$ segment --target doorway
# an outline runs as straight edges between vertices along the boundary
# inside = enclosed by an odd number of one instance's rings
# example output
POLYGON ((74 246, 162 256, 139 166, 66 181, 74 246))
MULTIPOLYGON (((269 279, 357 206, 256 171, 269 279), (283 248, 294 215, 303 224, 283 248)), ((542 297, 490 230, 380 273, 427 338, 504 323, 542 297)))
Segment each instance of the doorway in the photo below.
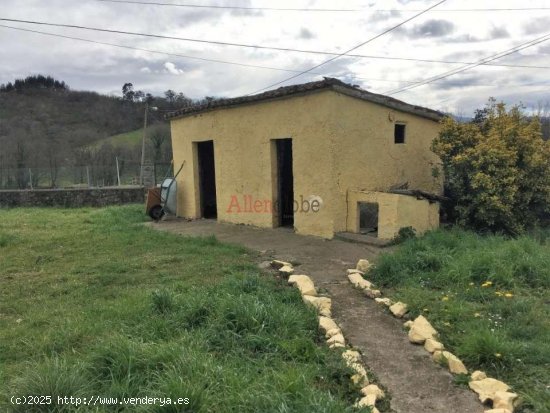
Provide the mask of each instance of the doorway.
POLYGON ((360 202, 358 203, 359 215, 359 232, 362 234, 367 234, 372 236, 377 237, 378 232, 379 218, 379 203, 360 202))
POLYGON ((213 141, 196 142, 197 148, 198 162, 200 201, 200 210, 202 218, 217 219, 217 213, 216 186, 215 173, 214 150, 213 141))
POLYGON ((294 223, 294 201, 293 178, 293 168, 292 139, 276 139, 276 146, 277 172, 277 200, 278 222, 279 226, 284 226, 293 227, 294 223))

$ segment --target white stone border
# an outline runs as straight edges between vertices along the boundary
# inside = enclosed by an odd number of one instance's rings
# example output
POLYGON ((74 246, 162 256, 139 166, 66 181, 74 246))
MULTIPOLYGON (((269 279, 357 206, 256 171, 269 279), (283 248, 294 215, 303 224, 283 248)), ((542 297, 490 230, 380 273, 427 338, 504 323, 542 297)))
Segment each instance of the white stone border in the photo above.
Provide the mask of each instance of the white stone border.
MULTIPOLYGON (((409 329, 408 336, 410 342, 414 344, 423 344, 426 351, 432 354, 432 359, 436 362, 447 366, 450 372, 454 374, 468 374, 468 370, 459 358, 444 349, 444 345, 437 340, 438 333, 424 316, 420 315, 414 320, 405 321, 404 326, 409 329)), ((518 394, 507 391, 511 388, 501 381, 487 377, 485 373, 480 371, 474 371, 470 377, 469 387, 478 394, 480 401, 484 404, 488 403, 492 404, 492 408, 484 413, 513 413, 514 403, 518 398, 518 394)), ((402 319, 408 311, 407 304, 400 302, 393 303, 390 298, 383 298, 380 290, 374 289, 374 284, 363 277, 372 266, 367 259, 359 259, 355 269, 347 269, 348 279, 353 286, 363 292, 366 296, 387 307, 394 317, 402 319)))
POLYGON ((385 397, 384 391, 375 384, 369 383, 367 372, 361 361, 361 355, 358 351, 350 349, 346 349, 346 342, 341 329, 338 325, 332 318, 331 307, 332 301, 329 297, 319 296, 313 282, 309 276, 305 275, 293 275, 294 269, 291 263, 277 260, 273 260, 270 265, 279 271, 280 275, 288 276, 288 284, 289 284, 299 289, 303 300, 306 304, 315 308, 319 316, 319 327, 325 336, 327 345, 332 349, 345 349, 341 354, 348 367, 352 369, 355 373, 351 378, 354 383, 361 386, 360 392, 362 397, 356 401, 354 406, 358 408, 367 407, 371 407, 371 413, 379 413, 375 403, 385 397))

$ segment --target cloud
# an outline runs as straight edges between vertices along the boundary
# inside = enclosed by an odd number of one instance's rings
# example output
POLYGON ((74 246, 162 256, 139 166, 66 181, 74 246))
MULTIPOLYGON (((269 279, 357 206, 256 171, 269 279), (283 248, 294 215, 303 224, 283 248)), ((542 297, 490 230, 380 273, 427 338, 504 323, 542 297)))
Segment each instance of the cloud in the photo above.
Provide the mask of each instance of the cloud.
POLYGON ((455 28, 454 24, 447 20, 435 19, 431 19, 419 25, 416 25, 413 29, 411 33, 417 37, 440 37, 445 36, 453 32, 455 28))
POLYGON ((448 61, 469 62, 473 62, 478 60, 488 55, 487 50, 479 50, 470 49, 466 50, 459 50, 455 52, 443 55, 442 60, 448 61))
POLYGON ((184 73, 184 70, 177 68, 177 67, 174 63, 170 62, 165 62, 164 65, 166 72, 175 75, 180 75, 184 73))
POLYGON ((451 77, 440 80, 432 83, 433 89, 438 90, 447 90, 451 89, 460 88, 458 89, 469 87, 489 84, 485 81, 480 76, 474 75, 469 75, 462 77, 451 77))
POLYGON ((369 23, 373 23, 377 22, 384 21, 394 18, 401 17, 402 15, 403 14, 399 11, 395 10, 392 10, 388 11, 376 11, 372 12, 372 13, 367 20, 369 23))
POLYGON ((421 2, 424 0, 398 0, 399 3, 403 5, 409 4, 410 3, 421 2))
POLYGON ((550 55, 550 44, 546 44, 544 45, 539 47, 538 50, 538 54, 550 55))
MULTIPOLYGON (((373 37, 415 13, 393 11, 375 12, 371 9, 423 9, 432 4, 427 0, 412 1, 404 0, 352 0, 349 5, 368 4, 361 13, 310 13, 217 9, 199 9, 60 0, 26 0, 0 0, 4 17, 66 23, 188 38, 263 45, 285 48, 296 47, 298 41, 306 43, 310 50, 344 51, 369 38, 373 37)), ((32 74, 42 73, 66 81, 74 89, 119 94, 123 83, 132 82, 136 89, 157 95, 168 89, 180 91, 194 98, 209 96, 240 96, 291 77, 293 73, 209 62, 105 46, 0 28, 0 84, 32 74)), ((438 60, 473 61, 542 34, 528 35, 523 34, 545 32, 550 25, 550 19, 531 13, 465 13, 439 12, 426 14, 358 49, 357 54, 438 60)), ((519 101, 527 101, 547 77, 544 69, 518 69, 483 66, 449 79, 395 95, 408 102, 421 105, 446 100, 444 104, 467 111, 483 102, 492 94, 508 92, 519 101), (494 83, 505 84, 506 88, 489 86, 494 83), (540 84, 526 87, 532 81, 540 84)), ((42 28, 21 24, 15 26, 158 51, 261 66, 293 70, 305 70, 327 60, 329 56, 286 52, 102 33, 93 33, 74 29, 42 28)), ((301 83, 331 75, 353 83, 359 83, 376 93, 384 93, 415 80, 420 80, 461 66, 408 61, 342 57, 307 74, 283 84, 301 83)), ((544 66, 550 53, 550 42, 506 57, 501 62, 544 66)), ((231 0, 232 4, 243 7, 264 7, 262 0, 231 0)), ((303 7, 328 8, 327 0, 306 0, 303 7)), ((297 7, 292 0, 278 0, 276 7, 297 7)))
POLYGON ((449 43, 469 43, 480 42, 484 40, 481 38, 468 33, 464 33, 466 34, 462 34, 452 37, 446 38, 445 41, 449 43))
POLYGON ((303 39, 312 39, 316 37, 314 33, 308 29, 304 27, 302 27, 298 36, 298 38, 303 39))
POLYGON ((538 18, 532 19, 528 22, 523 25, 523 32, 526 34, 536 34, 546 32, 550 26, 550 17, 540 17, 538 18))
POLYGON ((428 38, 443 37, 453 33, 455 29, 455 25, 451 21, 440 19, 431 19, 419 24, 418 24, 409 29, 402 27, 395 31, 396 32, 401 35, 410 38, 428 38))
POLYGON ((502 27, 493 27, 490 32, 489 35, 490 39, 497 39, 508 38, 510 37, 510 33, 508 31, 505 27, 501 26, 502 27))

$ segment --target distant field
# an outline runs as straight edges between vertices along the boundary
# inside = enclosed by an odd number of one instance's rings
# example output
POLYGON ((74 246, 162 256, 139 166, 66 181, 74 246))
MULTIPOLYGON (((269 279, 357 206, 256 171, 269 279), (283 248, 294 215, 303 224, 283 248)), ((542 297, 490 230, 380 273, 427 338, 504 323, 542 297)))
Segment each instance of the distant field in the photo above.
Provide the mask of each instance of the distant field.
POLYGON ((0 411, 17 412, 173 412, 218 413, 350 412, 358 389, 352 388, 349 371, 337 352, 327 349, 318 333, 316 314, 305 307, 297 290, 259 272, 250 253, 243 248, 222 244, 212 238, 186 238, 145 228, 142 205, 99 209, 17 209, 0 211, 0 411), (144 405, 84 406, 10 405, 9 397, 31 395, 91 397, 123 398, 128 397, 189 398, 189 404, 176 406, 144 405))
POLYGON ((485 370, 490 376, 506 381, 523 398, 523 405, 515 412, 550 412, 550 233, 544 231, 516 239, 508 239, 497 236, 482 236, 456 229, 434 231, 421 238, 405 242, 396 252, 381 256, 376 268, 369 276, 390 295, 408 304, 413 315, 423 314, 434 324, 447 348, 463 359, 469 368, 485 370))
POLYGON ((113 146, 118 146, 131 147, 138 146, 142 144, 143 132, 143 128, 132 131, 112 136, 107 138, 96 141, 91 146, 95 148, 101 147, 104 144, 110 144, 113 146))

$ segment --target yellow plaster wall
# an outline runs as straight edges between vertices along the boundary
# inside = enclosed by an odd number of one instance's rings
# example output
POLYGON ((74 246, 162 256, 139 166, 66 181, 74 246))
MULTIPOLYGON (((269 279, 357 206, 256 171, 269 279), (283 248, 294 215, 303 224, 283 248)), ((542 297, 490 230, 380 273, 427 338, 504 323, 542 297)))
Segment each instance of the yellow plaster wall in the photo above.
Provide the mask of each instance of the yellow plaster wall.
POLYGON ((253 104, 215 110, 171 120, 174 168, 186 162, 178 180, 178 216, 199 218, 198 172, 193 142, 214 140, 218 220, 272 228, 276 221, 270 213, 231 213, 227 212, 232 196, 237 196, 241 204, 244 195, 252 195, 255 200, 276 202, 276 182, 272 176, 275 169, 273 139, 293 138, 294 199, 322 199, 321 210, 316 213, 295 212, 295 225, 296 233, 332 238, 335 232, 343 231, 350 227, 347 195, 349 189, 385 191, 393 184, 408 181, 410 188, 441 192, 441 183, 431 177, 431 164, 437 162, 437 158, 429 151, 430 142, 437 134, 439 127, 437 123, 346 96, 331 90, 324 90, 315 93, 253 104), (393 122, 388 119, 391 112, 395 121, 407 122, 407 136, 405 145, 394 145, 393 140, 393 122))
POLYGON ((360 100, 339 93, 333 101, 341 110, 335 121, 335 134, 340 138, 334 155, 338 173, 337 178, 338 203, 335 232, 343 231, 347 226, 345 212, 347 208, 346 197, 348 189, 387 192, 393 186, 407 182, 410 189, 420 189, 438 194, 442 193, 442 179, 432 177, 432 167, 439 165, 439 159, 430 149, 431 143, 438 133, 440 126, 437 122, 360 100), (396 122, 406 123, 406 138, 404 144, 394 144, 394 126, 396 122))
POLYGON ((274 223, 273 215, 264 213, 231 213, 227 211, 234 194, 243 205, 243 196, 250 195, 256 200, 275 202, 276 184, 272 177, 275 161, 272 139, 293 138, 293 150, 294 195, 296 199, 318 197, 324 201, 319 213, 295 212, 295 228, 298 233, 316 235, 329 238, 333 235, 332 201, 335 191, 330 147, 331 137, 329 124, 331 120, 332 96, 330 92, 324 91, 303 96, 217 110, 176 119, 171 122, 175 168, 185 162, 184 168, 178 179, 178 215, 195 219, 200 216, 196 160, 193 155, 193 142, 214 140, 218 220, 227 222, 248 224, 263 227, 272 227, 274 223))
POLYGON ((414 197, 396 194, 372 191, 358 191, 350 190, 348 194, 348 207, 347 209, 348 219, 346 231, 351 232, 358 232, 359 228, 358 202, 375 203, 379 204, 378 238, 383 239, 393 239, 398 233, 400 228, 411 227, 415 229, 417 234, 421 234, 429 230, 437 228, 439 224, 439 204, 430 202, 424 199, 418 199, 414 197))

